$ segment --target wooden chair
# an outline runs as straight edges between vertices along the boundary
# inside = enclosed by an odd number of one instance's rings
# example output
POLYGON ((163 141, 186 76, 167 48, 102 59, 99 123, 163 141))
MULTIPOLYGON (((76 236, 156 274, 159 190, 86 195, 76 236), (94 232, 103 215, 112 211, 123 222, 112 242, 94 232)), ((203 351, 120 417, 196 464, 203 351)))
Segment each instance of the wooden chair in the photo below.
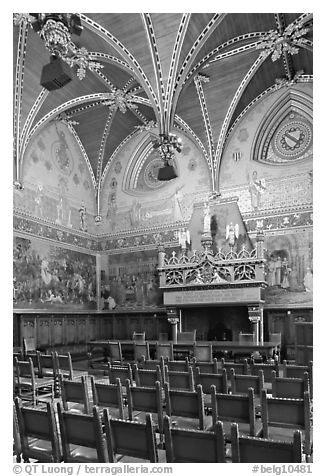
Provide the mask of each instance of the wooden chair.
POLYGON ((255 395, 257 395, 260 397, 262 389, 264 388, 264 374, 262 370, 259 370, 258 375, 241 375, 235 373, 234 369, 230 369, 231 377, 231 394, 247 394, 249 388, 252 388, 255 395))
POLYGON ((132 340, 140 342, 145 342, 145 332, 134 332, 133 331, 132 340))
POLYGON ((61 375, 69 380, 73 380, 81 377, 82 376, 87 376, 88 372, 85 370, 79 370, 73 369, 72 359, 70 353, 64 354, 58 354, 58 352, 54 352, 55 365, 56 369, 56 375, 62 374, 61 375))
POLYGON ((91 410, 87 385, 86 377, 81 377, 81 380, 73 380, 73 381, 65 379, 59 374, 60 393, 62 401, 63 408, 65 411, 69 411, 77 413, 81 413, 90 414, 91 410))
POLYGON ((304 373, 307 372, 309 377, 310 396, 312 399, 313 393, 313 363, 311 360, 307 366, 302 365, 298 365, 288 364, 286 360, 284 360, 283 363, 283 377, 292 378, 304 378, 304 373))
POLYGON ((100 412, 104 407, 110 408, 110 413, 114 412, 114 417, 121 419, 125 418, 124 412, 124 408, 122 388, 121 383, 118 377, 115 384, 104 383, 100 382, 96 382, 93 376, 91 376, 91 386, 92 390, 93 404, 100 408, 100 412))
POLYGON ((108 373, 109 383, 115 384, 117 379, 120 379, 121 385, 124 386, 126 385, 126 379, 133 383, 133 379, 131 365, 129 364, 123 367, 121 366, 115 366, 110 364, 112 363, 108 363, 107 365, 108 369, 108 373))
POLYGON ((196 328, 195 330, 184 332, 178 332, 177 335, 177 342, 192 342, 196 341, 196 328))
POLYGON ((162 358, 165 359, 173 360, 174 358, 174 354, 173 343, 171 342, 156 342, 156 359, 158 360, 162 358))
POLYGON ((212 344, 208 343, 205 344, 196 342, 193 346, 193 356, 196 361, 201 362, 212 362, 213 359, 212 344))
POLYGON ((206 427, 210 427, 212 424, 212 418, 209 416, 205 416, 204 409, 204 405, 202 389, 200 385, 197 386, 195 391, 181 390, 174 390, 169 388, 169 383, 164 383, 164 391, 166 407, 166 412, 168 416, 173 417, 173 425, 176 425, 181 428, 188 428, 204 430, 206 427))
POLYGON ((256 420, 254 401, 254 393, 252 388, 249 388, 247 395, 235 395, 216 393, 215 387, 212 385, 211 394, 212 416, 213 425, 219 420, 224 423, 224 430, 227 441, 230 441, 230 431, 231 423, 234 422, 240 424, 241 433, 251 436, 256 436, 261 434, 261 425, 256 420))
POLYGON ((273 363, 275 364, 261 363, 254 363, 252 360, 250 367, 250 371, 251 375, 259 375, 259 371, 262 370, 264 374, 264 382, 269 382, 269 384, 272 380, 272 372, 275 371, 278 378, 279 374, 279 366, 278 362, 273 363))
POLYGON ((226 369, 228 381, 229 380, 231 379, 231 369, 235 369, 234 370, 236 374, 247 375, 251 372, 250 371, 247 359, 245 359, 241 362, 229 362, 222 358, 221 361, 221 369, 226 369))
POLYGON ((164 428, 166 459, 167 463, 226 463, 225 448, 225 444, 223 430, 223 424, 219 421, 210 432, 205 431, 174 428, 171 424, 169 416, 164 415, 164 428))
POLYGON ((196 368, 199 368, 200 372, 203 373, 213 373, 217 374, 218 372, 218 363, 216 358, 209 362, 197 361, 198 360, 194 357, 191 361, 191 365, 192 365, 194 372, 196 368))
POLYGON ((268 439, 246 436, 239 436, 238 424, 234 423, 231 426, 231 441, 232 463, 302 463, 302 453, 301 434, 299 431, 295 431, 291 442, 275 441, 268 439))
POLYGON ((303 378, 295 378, 277 377, 275 370, 272 373, 272 396, 274 397, 303 399, 305 390, 310 392, 309 385, 309 379, 308 372, 305 372, 303 378))
POLYGON ((81 414, 77 414, 64 410, 60 402, 58 402, 57 407, 60 430, 62 443, 63 461, 66 463, 88 463, 92 462, 103 463, 108 463, 107 441, 103 432, 101 419, 99 411, 97 407, 93 405, 92 415, 81 414))
POLYGON ((144 341, 145 342, 133 342, 133 349, 134 361, 137 362, 141 361, 144 357, 145 360, 149 360, 150 358, 149 343, 144 341))
POLYGON ((191 367, 188 368, 188 371, 183 372, 181 371, 171 371, 166 364, 164 370, 164 382, 168 383, 170 388, 175 389, 185 389, 190 391, 194 391, 194 383, 193 372, 191 367))
POLYGON ((312 451, 312 432, 310 414, 310 396, 308 391, 304 392, 304 399, 298 399, 271 397, 267 398, 266 390, 264 389, 261 395, 262 438, 290 440, 292 436, 292 431, 297 429, 302 431, 304 444, 304 452, 308 461, 312 451))
POLYGON ((59 442, 58 432, 54 412, 53 403, 46 402, 46 410, 27 407, 23 406, 21 399, 15 397, 15 407, 18 423, 21 445, 22 457, 24 462, 29 462, 31 457, 39 462, 58 463, 62 460, 59 442))
POLYGON ((17 414, 15 406, 15 404, 13 404, 13 454, 17 463, 21 463, 21 459, 22 451, 20 435, 19 430, 17 414))
POLYGON ((19 361, 15 357, 15 390, 21 399, 26 400, 31 400, 33 406, 38 404, 41 399, 46 399, 50 397, 53 401, 54 393, 54 378, 44 378, 36 377, 32 360, 29 357, 27 361, 19 361))
POLYGON ((141 369, 139 369, 137 365, 134 365, 133 370, 134 370, 134 374, 136 386, 143 387, 155 387, 155 383, 158 381, 162 384, 163 383, 162 379, 162 375, 160 366, 157 365, 155 370, 141 369))
POLYGON ((140 423, 133 421, 120 420, 111 418, 107 409, 103 410, 103 418, 105 427, 105 431, 108 447, 109 462, 113 463, 118 461, 129 462, 134 462, 133 458, 147 460, 153 463, 157 463, 158 459, 157 448, 151 414, 146 414, 146 423, 140 423))
POLYGON ((160 383, 158 380, 154 387, 133 387, 129 381, 127 381, 126 389, 127 391, 128 413, 129 419, 131 421, 135 419, 138 421, 145 422, 146 413, 150 413, 153 417, 155 429, 160 435, 162 443, 163 429, 163 403, 162 388, 160 383))

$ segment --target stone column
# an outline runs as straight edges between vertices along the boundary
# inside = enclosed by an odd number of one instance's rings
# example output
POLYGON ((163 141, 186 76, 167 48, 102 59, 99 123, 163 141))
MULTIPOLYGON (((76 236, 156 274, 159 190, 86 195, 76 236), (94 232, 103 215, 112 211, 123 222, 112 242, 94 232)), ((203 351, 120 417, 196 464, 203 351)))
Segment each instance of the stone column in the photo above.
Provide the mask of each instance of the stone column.
POLYGON ((175 308, 168 308, 167 311, 168 322, 171 324, 172 328, 172 339, 173 343, 177 343, 177 335, 179 319, 177 316, 177 309, 175 308))
POLYGON ((165 252, 164 247, 163 245, 159 245, 158 248, 158 266, 159 280, 159 284, 160 286, 164 286, 165 284, 165 273, 163 269, 164 267, 165 252))
POLYGON ((256 345, 259 345, 260 340, 259 337, 259 324, 261 316, 260 309, 259 305, 255 306, 248 306, 248 313, 250 322, 253 324, 254 338, 256 345))

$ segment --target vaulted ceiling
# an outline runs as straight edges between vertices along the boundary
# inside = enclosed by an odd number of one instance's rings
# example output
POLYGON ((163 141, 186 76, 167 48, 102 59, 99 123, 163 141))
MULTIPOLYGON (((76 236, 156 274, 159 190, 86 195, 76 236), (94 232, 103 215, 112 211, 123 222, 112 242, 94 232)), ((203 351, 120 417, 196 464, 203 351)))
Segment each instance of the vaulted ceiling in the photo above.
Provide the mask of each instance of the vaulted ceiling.
POLYGON ((76 48, 86 48, 88 65, 84 79, 78 79, 76 66, 72 68, 74 79, 60 90, 48 91, 39 84, 43 66, 49 62, 49 53, 42 38, 34 31, 28 14, 15 14, 13 31, 14 47, 14 140, 16 180, 21 180, 21 166, 27 146, 33 136, 48 122, 57 119, 65 121, 76 138, 92 172, 96 191, 108 166, 121 145, 141 130, 158 126, 160 131, 182 130, 199 145, 211 171, 213 189, 218 190, 218 171, 225 141, 236 123, 253 104, 280 81, 290 84, 298 80, 311 80, 313 71, 312 46, 312 13, 235 13, 229 14, 207 13, 122 13, 89 13, 80 15, 83 30, 81 36, 71 35, 76 48))

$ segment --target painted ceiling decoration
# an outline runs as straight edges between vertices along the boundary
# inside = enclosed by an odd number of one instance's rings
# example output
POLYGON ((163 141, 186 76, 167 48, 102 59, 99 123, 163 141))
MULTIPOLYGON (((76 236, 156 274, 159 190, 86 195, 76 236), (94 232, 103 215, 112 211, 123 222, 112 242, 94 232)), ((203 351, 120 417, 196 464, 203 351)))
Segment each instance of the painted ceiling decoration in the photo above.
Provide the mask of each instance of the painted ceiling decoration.
MULTIPOLYGON (((164 186, 157 181, 157 171, 161 160, 152 145, 161 135, 175 134, 192 141, 203 154, 209 171, 211 192, 218 195, 220 190, 220 169, 225 145, 236 124, 260 99, 274 91, 284 89, 284 94, 269 119, 273 116, 269 129, 261 125, 253 158, 268 164, 293 162, 310 150, 312 144, 311 119, 307 114, 307 97, 286 93, 290 85, 312 81, 312 60, 313 34, 312 13, 121 13, 62 14, 75 21, 73 31, 69 31, 69 21, 60 30, 60 39, 56 37, 55 25, 44 21, 44 14, 41 19, 38 32, 35 25, 36 14, 15 13, 13 18, 15 71, 14 108, 14 142, 15 188, 23 187, 22 167, 29 143, 49 122, 64 123, 75 138, 91 175, 98 212, 96 219, 100 221, 99 209, 103 184, 107 175, 111 173, 109 183, 114 184, 113 177, 127 191, 135 195, 164 186), (59 54, 70 67, 72 80, 61 89, 49 91, 40 85, 41 72, 51 54, 59 54), (119 176, 116 158, 120 150, 139 134, 145 135, 137 149, 131 156, 124 182, 119 176)), ((183 158, 176 153, 175 166, 183 158)))

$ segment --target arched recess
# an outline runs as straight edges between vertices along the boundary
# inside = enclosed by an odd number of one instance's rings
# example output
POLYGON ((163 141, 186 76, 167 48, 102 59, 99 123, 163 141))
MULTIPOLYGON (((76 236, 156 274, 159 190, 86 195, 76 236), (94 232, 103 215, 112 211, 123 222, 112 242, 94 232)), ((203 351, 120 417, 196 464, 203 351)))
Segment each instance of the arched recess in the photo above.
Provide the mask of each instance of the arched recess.
POLYGON ((157 141, 157 136, 150 132, 148 132, 138 144, 129 160, 124 176, 122 184, 122 190, 126 193, 134 195, 142 194, 143 196, 144 191, 139 191, 138 188, 139 180, 144 177, 147 185, 148 191, 164 187, 167 183, 163 182, 158 182, 155 178, 156 169, 164 164, 157 151, 153 149, 153 141, 157 141), (152 181, 146 180, 145 174, 150 172, 149 168, 152 168, 152 181))
POLYGON ((287 90, 269 110, 263 119, 255 135, 251 152, 251 159, 258 162, 271 165, 293 164, 294 161, 303 159, 306 153, 312 146, 312 112, 313 108, 312 97, 298 90, 287 90), (270 150, 273 150, 273 157, 270 156, 270 150))

